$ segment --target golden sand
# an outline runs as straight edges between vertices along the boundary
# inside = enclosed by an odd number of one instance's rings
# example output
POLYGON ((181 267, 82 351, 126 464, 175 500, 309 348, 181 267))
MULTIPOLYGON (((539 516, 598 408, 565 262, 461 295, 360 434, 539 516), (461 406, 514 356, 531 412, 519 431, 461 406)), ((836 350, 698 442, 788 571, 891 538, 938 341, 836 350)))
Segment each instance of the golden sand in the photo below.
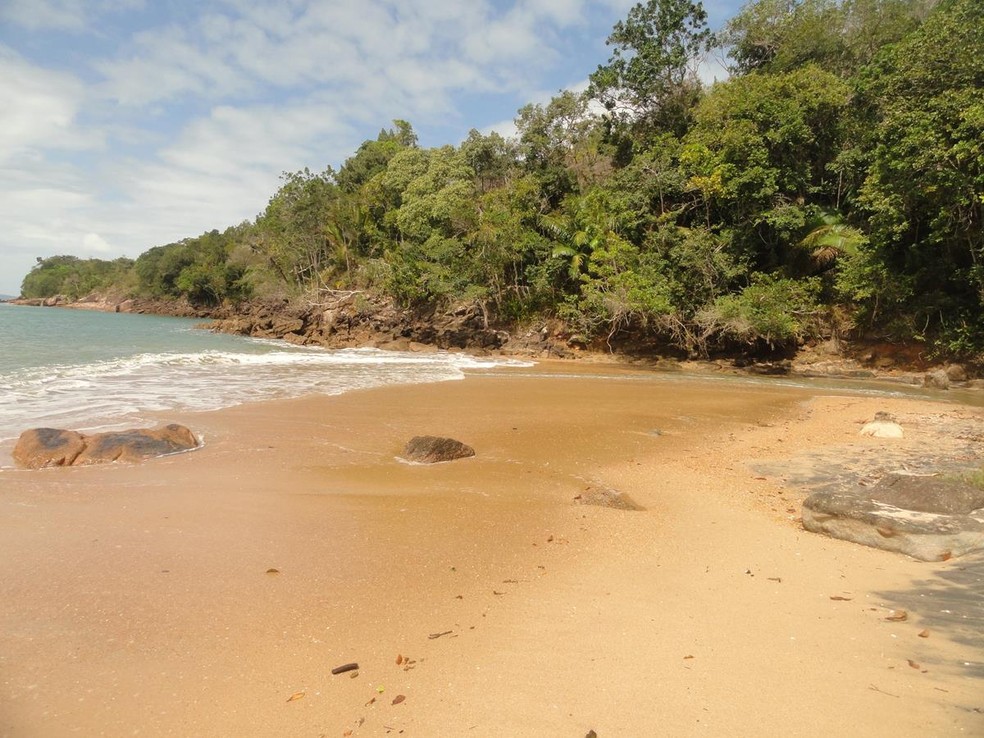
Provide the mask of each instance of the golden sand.
POLYGON ((891 440, 857 439, 858 424, 878 411, 977 412, 925 401, 848 396, 749 382, 718 381, 600 366, 560 364, 471 376, 462 381, 257 404, 206 414, 167 416, 205 436, 206 446, 197 452, 130 466, 0 472, 0 736, 586 736, 863 736, 984 735, 984 682, 971 665, 984 663, 984 645, 932 619, 936 601, 910 604, 962 564, 928 564, 804 532, 796 520, 802 495, 756 470, 755 462, 850 442, 875 455, 891 440), (408 465, 397 458, 405 441, 420 434, 450 435, 475 447, 477 457, 435 466, 408 465), (628 511, 581 503, 604 489, 626 494, 646 510, 628 511), (348 662, 358 662, 358 672, 330 673, 348 662), (885 619, 906 603, 905 621, 885 619))

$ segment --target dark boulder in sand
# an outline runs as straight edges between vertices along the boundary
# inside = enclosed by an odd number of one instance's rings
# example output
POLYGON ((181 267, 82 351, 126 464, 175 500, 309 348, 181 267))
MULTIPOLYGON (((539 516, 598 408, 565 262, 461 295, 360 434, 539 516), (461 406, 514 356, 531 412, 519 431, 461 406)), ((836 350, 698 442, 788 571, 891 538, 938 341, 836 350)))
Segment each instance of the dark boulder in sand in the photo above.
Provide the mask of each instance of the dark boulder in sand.
POLYGON ((34 469, 55 466, 84 465, 119 461, 134 462, 197 448, 199 443, 194 434, 186 427, 176 424, 171 424, 159 429, 137 429, 88 435, 66 430, 43 428, 28 430, 21 434, 13 452, 14 461, 21 467, 34 469))
POLYGON ((802 523, 807 530, 874 547, 902 553, 924 561, 940 561, 984 549, 984 490, 965 481, 913 475, 889 474, 872 488, 859 487, 849 491, 829 491, 817 492, 806 499, 803 505, 802 523))
POLYGON ((475 452, 473 448, 459 441, 450 438, 430 436, 415 436, 405 446, 403 455, 406 460, 418 463, 437 463, 475 456, 475 452))

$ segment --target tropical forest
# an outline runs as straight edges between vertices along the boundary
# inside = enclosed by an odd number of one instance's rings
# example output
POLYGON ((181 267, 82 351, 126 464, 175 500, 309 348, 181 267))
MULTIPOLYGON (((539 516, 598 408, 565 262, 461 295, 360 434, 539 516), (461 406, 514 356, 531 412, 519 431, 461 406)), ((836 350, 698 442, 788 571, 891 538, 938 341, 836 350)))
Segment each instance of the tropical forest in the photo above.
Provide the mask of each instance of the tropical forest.
POLYGON ((980 0, 752 0, 718 32, 712 32, 700 1, 648 0, 633 7, 608 35, 609 60, 591 72, 584 92, 561 91, 545 104, 528 104, 516 113, 514 137, 474 130, 458 145, 422 148, 410 123, 396 119, 336 168, 287 172, 256 219, 149 249, 137 258, 105 261, 64 256, 41 258, 22 283, 22 298, 64 295, 72 300, 96 292, 234 309, 258 301, 321 303, 343 294, 389 303, 423 316, 467 306, 488 325, 508 331, 550 319, 587 344, 616 346, 635 340, 698 358, 722 352, 781 352, 811 340, 838 337, 919 343, 938 357, 974 357, 984 352, 984 7, 980 0), (726 81, 701 84, 698 65, 713 56, 727 61, 726 81))

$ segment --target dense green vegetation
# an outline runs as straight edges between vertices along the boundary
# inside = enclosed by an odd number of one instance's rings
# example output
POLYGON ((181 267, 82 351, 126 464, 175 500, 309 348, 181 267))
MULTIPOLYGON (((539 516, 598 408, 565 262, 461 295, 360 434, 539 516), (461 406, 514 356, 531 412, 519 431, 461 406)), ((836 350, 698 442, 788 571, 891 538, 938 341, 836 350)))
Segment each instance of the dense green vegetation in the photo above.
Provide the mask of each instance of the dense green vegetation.
POLYGON ((587 340, 646 340, 701 355, 719 349, 775 350, 834 333, 925 341, 941 354, 970 356, 984 351, 984 3, 973 0, 753 0, 716 36, 709 33, 702 5, 690 0, 649 0, 634 7, 610 34, 611 59, 593 72, 585 94, 561 93, 545 105, 527 105, 518 112, 516 139, 473 131, 461 145, 421 149, 411 126, 402 120, 361 146, 337 171, 287 173, 264 211, 252 222, 149 250, 130 267, 120 261, 108 272, 66 256, 45 260, 24 280, 24 296, 95 289, 97 273, 142 295, 181 297, 205 305, 269 295, 314 297, 335 290, 361 290, 389 296, 405 305, 424 308, 467 302, 478 306, 491 324, 512 325, 544 316, 560 317, 587 340), (697 62, 713 47, 732 59, 732 77, 705 90, 695 74, 697 62))
POLYGON ((122 258, 111 261, 96 259, 80 259, 74 256, 56 256, 45 259, 39 258, 35 267, 24 279, 21 286, 21 296, 28 298, 49 297, 55 295, 63 295, 72 299, 77 299, 94 292, 115 292, 124 293, 128 291, 134 263, 132 259, 122 258))

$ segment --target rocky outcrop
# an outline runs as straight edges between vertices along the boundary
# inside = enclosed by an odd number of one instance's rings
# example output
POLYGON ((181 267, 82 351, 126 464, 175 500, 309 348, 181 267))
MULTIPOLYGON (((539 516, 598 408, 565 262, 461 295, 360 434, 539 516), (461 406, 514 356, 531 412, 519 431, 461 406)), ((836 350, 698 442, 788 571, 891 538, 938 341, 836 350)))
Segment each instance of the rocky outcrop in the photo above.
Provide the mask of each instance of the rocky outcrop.
POLYGON ((14 305, 38 307, 55 307, 102 312, 133 313, 180 317, 194 317, 201 318, 210 317, 218 313, 225 315, 226 311, 221 308, 210 308, 191 305, 186 299, 164 299, 130 298, 94 293, 77 299, 71 299, 63 295, 58 295, 46 298, 17 298, 6 301, 14 305))
MULTIPOLYGON (((684 360, 688 354, 669 336, 641 325, 620 330, 616 336, 580 336, 559 318, 544 318, 523 326, 502 317, 499 322, 478 302, 463 302, 449 307, 403 308, 389 298, 366 291, 323 290, 304 299, 268 298, 209 306, 189 303, 185 298, 168 299, 128 298, 123 294, 92 294, 74 300, 63 296, 9 299, 12 304, 60 307, 210 319, 200 326, 214 331, 267 339, 280 339, 295 345, 333 348, 372 347, 391 350, 418 350, 422 347, 537 358, 572 358, 586 354, 611 354, 642 361, 684 360)), ((864 339, 855 343, 836 337, 825 341, 805 343, 792 354, 777 358, 770 353, 748 355, 745 347, 722 348, 713 364, 721 370, 752 374, 851 379, 877 378, 881 380, 944 389, 949 387, 984 389, 984 380, 975 379, 982 366, 953 364, 931 367, 921 345, 887 344, 864 339)), ((693 362, 697 368, 709 368, 701 362, 693 362)))
POLYGON ((943 478, 889 473, 872 488, 858 486, 854 489, 816 492, 803 502, 802 521, 807 530, 874 547, 905 554, 924 561, 940 561, 984 549, 984 490, 967 482, 943 478))
POLYGON ((199 446, 198 438, 187 428, 177 424, 171 424, 159 429, 135 429, 86 435, 68 430, 45 428, 32 429, 21 434, 13 451, 13 457, 16 464, 23 468, 36 469, 55 466, 76 466, 112 462, 138 462, 146 459, 194 449, 199 446))
POLYGON ((416 436, 407 443, 404 449, 403 458, 414 463, 430 464, 450 461, 475 456, 475 452, 473 448, 459 441, 450 438, 430 436, 416 436))
POLYGON ((391 301, 375 298, 359 293, 343 293, 322 303, 301 304, 278 301, 237 306, 227 317, 221 317, 203 326, 215 331, 259 338, 282 339, 297 345, 310 345, 339 348, 368 346, 394 350, 426 346, 447 350, 466 350, 478 353, 498 351, 559 356, 572 354, 563 341, 547 331, 528 331, 525 335, 511 336, 509 332, 489 323, 480 308, 473 304, 459 305, 443 311, 417 311, 400 307, 391 301))

